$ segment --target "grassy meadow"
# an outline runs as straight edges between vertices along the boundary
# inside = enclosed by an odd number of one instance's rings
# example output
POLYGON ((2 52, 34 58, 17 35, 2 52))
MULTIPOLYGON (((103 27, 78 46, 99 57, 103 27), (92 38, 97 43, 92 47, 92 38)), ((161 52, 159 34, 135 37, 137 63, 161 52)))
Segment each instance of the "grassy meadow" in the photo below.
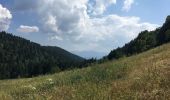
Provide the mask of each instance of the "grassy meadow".
POLYGON ((170 100, 170 44, 166 44, 164 45, 143 53, 129 57, 122 58, 118 60, 114 61, 109 61, 102 64, 95 64, 87 68, 81 69, 77 69, 63 72, 52 75, 41 76, 33 78, 22 79, 6 80, 0 80, 0 100, 170 100))

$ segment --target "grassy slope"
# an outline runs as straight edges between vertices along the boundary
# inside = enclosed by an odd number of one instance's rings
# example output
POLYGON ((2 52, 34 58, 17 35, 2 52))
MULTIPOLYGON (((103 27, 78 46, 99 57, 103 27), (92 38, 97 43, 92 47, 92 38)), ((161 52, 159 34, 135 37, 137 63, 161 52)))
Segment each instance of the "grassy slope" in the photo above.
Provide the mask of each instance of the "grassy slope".
POLYGON ((57 74, 46 76, 42 76, 34 78, 26 79, 8 80, 4 80, 0 81, 0 100, 8 100, 14 99, 18 100, 20 99, 25 100, 23 99, 41 100, 45 99, 50 100, 170 100, 170 43, 162 46, 144 53, 134 56, 120 59, 116 61, 109 62, 91 67, 64 72, 57 74))

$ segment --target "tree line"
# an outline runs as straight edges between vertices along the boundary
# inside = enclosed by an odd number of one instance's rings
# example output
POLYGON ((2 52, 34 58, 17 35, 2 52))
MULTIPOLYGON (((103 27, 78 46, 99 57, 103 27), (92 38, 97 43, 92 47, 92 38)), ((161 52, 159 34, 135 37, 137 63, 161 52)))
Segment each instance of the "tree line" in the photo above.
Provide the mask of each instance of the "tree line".
POLYGON ((120 49, 120 47, 111 51, 107 57, 107 59, 111 60, 114 59, 118 59, 122 57, 129 56, 143 52, 153 48, 161 45, 170 41, 170 17, 169 15, 166 19, 166 21, 163 25, 162 27, 155 29, 157 30, 152 31, 148 31, 146 30, 142 32, 138 35, 138 37, 126 44, 122 47, 120 49))

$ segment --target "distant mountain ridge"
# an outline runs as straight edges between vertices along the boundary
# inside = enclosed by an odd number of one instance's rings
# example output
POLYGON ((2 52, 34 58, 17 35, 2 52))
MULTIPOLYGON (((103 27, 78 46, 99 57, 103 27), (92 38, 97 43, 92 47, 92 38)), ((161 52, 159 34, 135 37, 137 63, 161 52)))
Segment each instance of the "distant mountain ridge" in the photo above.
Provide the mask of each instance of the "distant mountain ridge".
POLYGON ((84 58, 88 59, 93 58, 100 59, 108 53, 103 52, 91 51, 79 51, 77 52, 72 52, 75 54, 82 56, 84 58))
POLYGON ((29 77, 38 75, 51 73, 63 70, 74 68, 75 66, 77 67, 81 66, 81 64, 85 59, 76 55, 73 54, 65 50, 58 47, 46 46, 41 46, 41 45, 30 41, 20 37, 14 36, 5 32, 0 32, 0 79, 12 78, 23 77, 29 77))
POLYGON ((140 33, 137 38, 136 38, 123 46, 123 47, 112 50, 107 57, 107 58, 111 60, 112 59, 117 59, 125 56, 129 56, 143 52, 158 46, 161 45, 170 41, 170 16, 167 16, 166 20, 162 27, 155 29, 157 30, 152 31, 148 31, 146 30, 140 33))

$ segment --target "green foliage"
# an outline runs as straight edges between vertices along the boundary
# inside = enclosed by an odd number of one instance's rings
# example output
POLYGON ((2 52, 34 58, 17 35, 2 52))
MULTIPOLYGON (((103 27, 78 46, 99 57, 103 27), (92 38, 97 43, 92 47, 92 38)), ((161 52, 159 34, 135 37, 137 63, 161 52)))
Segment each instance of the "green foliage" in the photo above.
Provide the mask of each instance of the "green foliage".
POLYGON ((168 36, 167 38, 168 34, 167 36, 168 31, 170 28, 170 17, 169 15, 166 19, 166 21, 160 29, 160 31, 158 33, 157 37, 158 45, 162 45, 161 44, 169 42, 168 38, 167 40, 168 36))
POLYGON ((170 41, 170 29, 168 29, 165 33, 165 41, 170 41))
POLYGON ((0 32, 0 79, 12 78, 23 77, 30 77, 39 75, 43 74, 47 74, 57 72, 71 68, 76 68, 72 66, 75 66, 80 67, 82 63, 83 61, 84 63, 84 59, 78 56, 72 54, 58 47, 42 46, 36 43, 34 43, 28 40, 26 40, 22 38, 11 35, 13 34, 8 34, 5 32, 0 32))

